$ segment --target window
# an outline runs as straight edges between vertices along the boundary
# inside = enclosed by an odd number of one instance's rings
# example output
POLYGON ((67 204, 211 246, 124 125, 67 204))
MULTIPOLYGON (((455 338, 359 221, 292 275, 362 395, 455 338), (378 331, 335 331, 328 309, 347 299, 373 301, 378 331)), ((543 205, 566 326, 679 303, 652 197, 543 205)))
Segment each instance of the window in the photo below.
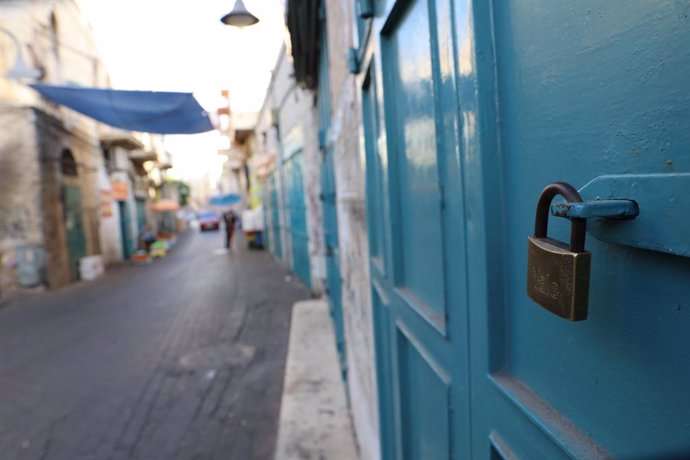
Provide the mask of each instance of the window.
POLYGON ((78 177, 78 167, 73 155, 69 149, 65 149, 62 153, 61 158, 61 171, 63 176, 70 177, 78 177))

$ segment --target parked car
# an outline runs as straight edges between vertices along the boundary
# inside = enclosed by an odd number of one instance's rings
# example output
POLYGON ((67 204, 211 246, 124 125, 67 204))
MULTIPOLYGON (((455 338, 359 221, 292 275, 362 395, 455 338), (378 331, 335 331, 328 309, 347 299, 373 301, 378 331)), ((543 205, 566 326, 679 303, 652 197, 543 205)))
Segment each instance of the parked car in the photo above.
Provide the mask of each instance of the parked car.
POLYGON ((199 223, 199 227, 202 232, 204 231, 211 230, 218 231, 220 228, 220 219, 217 213, 211 212, 200 212, 198 219, 199 223))

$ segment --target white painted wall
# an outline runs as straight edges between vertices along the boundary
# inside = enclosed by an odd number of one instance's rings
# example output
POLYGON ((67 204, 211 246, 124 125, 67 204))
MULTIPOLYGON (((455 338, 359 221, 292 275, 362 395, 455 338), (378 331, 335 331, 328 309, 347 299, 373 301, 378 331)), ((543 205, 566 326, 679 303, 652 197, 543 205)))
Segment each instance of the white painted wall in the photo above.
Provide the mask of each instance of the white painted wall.
MULTIPOLYGON (((108 192, 110 198, 106 200, 109 204, 111 212, 111 216, 104 216, 102 206, 99 211, 100 215, 100 235, 102 255, 106 264, 110 264, 122 261, 123 256, 122 251, 122 245, 120 231, 120 219, 118 205, 112 197, 111 181, 104 169, 99 174, 99 190, 108 192)), ((100 201, 105 201, 105 196, 101 195, 100 201)))

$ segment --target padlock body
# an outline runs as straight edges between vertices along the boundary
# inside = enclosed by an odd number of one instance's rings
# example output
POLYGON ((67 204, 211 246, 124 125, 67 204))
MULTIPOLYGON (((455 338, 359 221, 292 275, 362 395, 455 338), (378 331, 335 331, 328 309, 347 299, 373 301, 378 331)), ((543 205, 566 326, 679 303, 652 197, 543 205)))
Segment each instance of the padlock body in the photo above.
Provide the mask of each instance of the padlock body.
POLYGON ((575 253, 570 251, 567 244, 549 238, 529 237, 528 248, 527 292, 529 297, 541 306, 551 312, 566 319, 573 321, 578 321, 587 319, 591 257, 591 253, 587 251, 575 253))

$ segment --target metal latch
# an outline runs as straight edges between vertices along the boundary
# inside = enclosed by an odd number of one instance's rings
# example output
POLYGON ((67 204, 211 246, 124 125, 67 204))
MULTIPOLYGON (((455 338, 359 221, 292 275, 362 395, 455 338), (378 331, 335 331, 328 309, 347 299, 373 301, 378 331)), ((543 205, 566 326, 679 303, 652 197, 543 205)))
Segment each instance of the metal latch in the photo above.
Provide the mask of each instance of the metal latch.
POLYGON ((601 218, 623 220, 635 219, 639 214, 639 206, 634 200, 618 199, 605 199, 579 202, 556 202, 551 205, 551 214, 558 217, 575 218, 601 218))

